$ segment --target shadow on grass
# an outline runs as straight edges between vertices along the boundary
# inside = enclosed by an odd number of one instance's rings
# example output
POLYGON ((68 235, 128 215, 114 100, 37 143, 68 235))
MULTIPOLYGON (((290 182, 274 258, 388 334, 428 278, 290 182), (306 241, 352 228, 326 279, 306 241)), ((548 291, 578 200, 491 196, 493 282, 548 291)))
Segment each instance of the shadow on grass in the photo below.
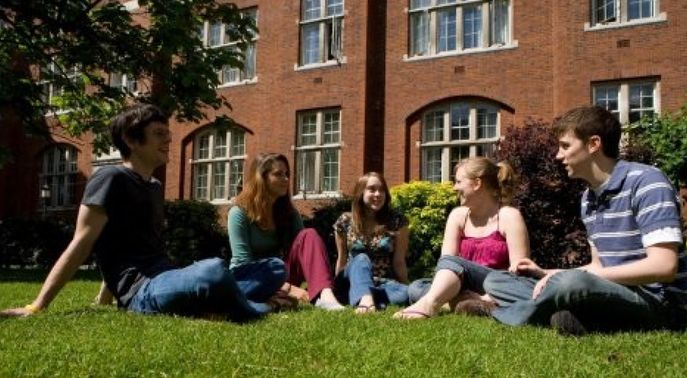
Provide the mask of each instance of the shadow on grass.
MULTIPOLYGON (((10 269, 4 268, 0 270, 0 282, 17 282, 38 283, 42 283, 48 275, 49 270, 41 269, 29 269, 25 268, 17 269, 10 269)), ((79 270, 72 280, 99 281, 101 280, 100 274, 98 270, 79 270)))

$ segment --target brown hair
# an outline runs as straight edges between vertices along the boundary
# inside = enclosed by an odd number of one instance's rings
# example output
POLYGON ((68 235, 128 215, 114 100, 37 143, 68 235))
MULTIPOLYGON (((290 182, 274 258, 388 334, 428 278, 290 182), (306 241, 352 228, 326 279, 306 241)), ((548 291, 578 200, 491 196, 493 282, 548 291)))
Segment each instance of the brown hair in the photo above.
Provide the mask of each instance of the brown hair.
POLYGON ((391 219, 391 209, 390 207, 391 195, 386 181, 382 175, 376 172, 368 172, 359 178, 355 186, 353 191, 351 211, 353 224, 354 228, 360 233, 364 233, 363 224, 365 205, 363 199, 364 194, 369 178, 376 177, 382 184, 385 195, 385 202, 381 209, 375 213, 375 219, 378 224, 378 228, 386 227, 386 223, 391 219))
MULTIPOLYGON (((235 198, 235 203, 245 211, 250 221, 264 227, 269 222, 267 218, 269 211, 269 192, 267 184, 267 176, 274 166, 276 162, 281 162, 285 164, 287 168, 287 174, 290 174, 290 170, 288 160, 284 155, 275 153, 259 153, 252 161, 248 171, 245 175, 246 181, 243 189, 239 195, 235 198)), ((283 247, 288 248, 292 238, 296 235, 288 235, 292 228, 292 224, 293 215, 296 211, 291 201, 290 189, 285 195, 278 198, 272 206, 272 216, 277 235, 283 247)))
POLYGON ((518 179, 513 169, 509 163, 505 161, 497 163, 486 157, 474 157, 462 161, 456 165, 456 171, 461 167, 465 169, 466 176, 471 179, 475 179, 479 178, 486 187, 501 204, 507 205, 511 203, 514 189, 517 185, 518 179))
POLYGON ((145 143, 145 136, 144 129, 153 122, 168 123, 168 119, 158 107, 154 105, 141 103, 132 106, 126 109, 113 118, 110 124, 110 132, 111 140, 114 145, 120 152, 123 158, 127 159, 131 156, 131 151, 124 139, 141 143, 145 143))
POLYGON ((596 135, 601 139, 603 154, 610 158, 617 159, 619 156, 619 143, 621 135, 621 127, 617 118, 611 113, 605 109, 597 106, 585 106, 572 109, 567 112, 554 122, 553 126, 557 136, 560 137, 567 133, 572 131, 576 137, 585 142, 592 136, 596 135))

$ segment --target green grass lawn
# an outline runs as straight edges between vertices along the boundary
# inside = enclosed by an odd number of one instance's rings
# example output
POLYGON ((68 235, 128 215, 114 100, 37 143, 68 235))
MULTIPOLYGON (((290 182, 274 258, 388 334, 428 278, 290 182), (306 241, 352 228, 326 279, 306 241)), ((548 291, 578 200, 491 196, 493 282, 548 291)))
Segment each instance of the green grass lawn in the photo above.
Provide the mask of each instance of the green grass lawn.
MULTIPOLYGON (((503 326, 487 319, 448 315, 424 321, 399 321, 390 318, 393 310, 364 316, 356 316, 349 310, 333 314, 307 307, 300 311, 270 315, 266 319, 242 325, 230 323, 161 316, 145 316, 119 311, 113 308, 93 307, 89 304, 99 288, 97 278, 90 272, 83 272, 60 293, 48 312, 33 317, 18 319, 0 319, 0 377, 33 376, 227 376, 248 377, 265 376, 390 377, 493 376, 560 376, 683 377, 687 375, 687 339, 683 333, 662 332, 588 336, 581 338, 564 338, 549 330, 530 327, 514 328, 503 326)), ((45 272, 0 271, 0 308, 20 306, 30 302, 38 291, 45 272)))

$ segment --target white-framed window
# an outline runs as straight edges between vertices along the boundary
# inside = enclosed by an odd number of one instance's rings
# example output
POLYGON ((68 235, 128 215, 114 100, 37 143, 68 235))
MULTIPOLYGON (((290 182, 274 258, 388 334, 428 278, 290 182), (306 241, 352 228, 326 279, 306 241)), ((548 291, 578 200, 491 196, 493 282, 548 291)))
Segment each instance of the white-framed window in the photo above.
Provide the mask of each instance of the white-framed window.
POLYGON ((337 193, 340 188, 340 161, 341 139, 341 112, 339 108, 302 112, 298 113, 298 122, 296 156, 296 193, 337 193))
POLYGON ((660 113, 660 83, 655 80, 635 80, 626 82, 612 82, 595 84, 592 88, 593 104, 603 107, 615 115, 622 124, 632 123, 638 121, 644 116, 650 116, 660 113))
POLYGON ((510 45, 512 41, 511 32, 511 0, 410 0, 409 15, 409 26, 410 36, 409 57, 430 56, 445 53, 452 53, 475 49, 480 49, 498 47, 510 45))
POLYGON ((466 102, 453 102, 434 107, 423 114, 421 120, 421 127, 422 139, 420 144, 421 152, 421 175, 423 180, 434 182, 450 181, 456 164, 461 160, 474 156, 493 156, 500 137, 500 119, 499 108, 493 105, 476 102, 464 101, 466 102))
POLYGON ((236 196, 242 190, 244 162, 246 158, 245 149, 245 132, 237 128, 231 128, 225 131, 209 130, 201 133, 195 137, 193 148, 192 175, 193 189, 193 198, 198 200, 217 201, 224 201, 236 196))
POLYGON ((45 150, 42 155, 41 178, 40 176, 41 187, 47 186, 50 192, 50 196, 45 199, 47 209, 56 209, 72 207, 76 205, 76 202, 74 189, 78 173, 77 168, 77 149, 68 145, 54 145, 45 150))
POLYGON ((108 76, 108 83, 110 87, 117 88, 123 92, 132 94, 136 94, 138 88, 136 79, 132 75, 123 73, 110 73, 108 76))
POLYGON ((590 4, 591 14, 591 25, 608 25, 625 23, 637 20, 653 19, 658 17, 659 11, 659 0, 591 0, 590 4))
MULTIPOLYGON (((247 44, 245 50, 241 51, 238 45, 238 41, 232 40, 228 30, 228 25, 218 22, 214 22, 204 21, 201 26, 199 34, 205 46, 212 48, 226 48, 243 54, 243 68, 234 67, 227 65, 218 71, 218 77, 221 85, 228 85, 237 84, 254 81, 256 78, 256 43, 258 36, 254 34, 252 37, 251 42, 247 44)), ((241 10, 242 17, 247 17, 252 18, 257 26, 257 7, 241 10)))
POLYGON ((65 77, 74 84, 74 86, 82 87, 82 83, 79 83, 80 79, 80 69, 77 67, 65 67, 55 62, 51 62, 48 66, 41 67, 39 81, 38 83, 41 85, 41 99, 44 104, 57 108, 58 111, 66 111, 57 102, 57 98, 65 94, 65 88, 56 83, 54 79, 56 77, 65 77))
POLYGON ((300 41, 300 60, 299 65, 302 66, 332 62, 343 62, 343 44, 344 0, 301 0, 300 41))

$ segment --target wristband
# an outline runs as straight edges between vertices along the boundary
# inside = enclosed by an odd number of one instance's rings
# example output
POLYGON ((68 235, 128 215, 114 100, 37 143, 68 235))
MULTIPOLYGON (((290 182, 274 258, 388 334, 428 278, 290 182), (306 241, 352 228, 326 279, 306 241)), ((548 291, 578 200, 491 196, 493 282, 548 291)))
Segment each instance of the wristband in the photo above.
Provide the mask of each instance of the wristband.
POLYGON ((40 309, 36 306, 32 304, 26 304, 28 305, 24 306, 24 309, 28 311, 32 314, 36 314, 41 312, 41 309, 40 309))

